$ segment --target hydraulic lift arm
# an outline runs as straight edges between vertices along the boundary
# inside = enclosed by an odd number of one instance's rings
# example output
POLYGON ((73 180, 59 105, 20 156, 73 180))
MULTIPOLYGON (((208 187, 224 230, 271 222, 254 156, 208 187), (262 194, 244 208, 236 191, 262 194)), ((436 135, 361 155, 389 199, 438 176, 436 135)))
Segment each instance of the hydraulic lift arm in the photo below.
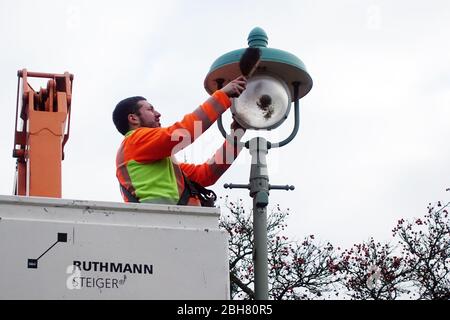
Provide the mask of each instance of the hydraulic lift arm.
POLYGON ((50 197, 61 198, 61 162, 64 158, 64 146, 69 137, 72 90, 73 75, 66 72, 62 74, 56 74, 29 72, 25 69, 18 71, 18 82, 13 157, 17 159, 15 180, 13 193, 17 195, 50 197), (28 78, 48 78, 47 88, 41 88, 37 93, 28 82, 28 78), (21 120, 18 125, 19 116, 21 120))

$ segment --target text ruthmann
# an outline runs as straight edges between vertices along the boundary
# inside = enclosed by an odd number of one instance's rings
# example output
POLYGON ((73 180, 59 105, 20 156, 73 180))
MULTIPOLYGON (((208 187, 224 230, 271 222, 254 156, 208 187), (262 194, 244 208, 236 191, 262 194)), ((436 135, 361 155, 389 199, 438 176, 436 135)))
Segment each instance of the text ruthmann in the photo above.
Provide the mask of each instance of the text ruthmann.
POLYGON ((87 288, 110 289, 117 289, 121 286, 124 285, 127 279, 127 274, 136 274, 153 275, 153 265, 143 264, 117 263, 92 261, 73 261, 73 266, 69 266, 67 273, 71 274, 66 281, 66 285, 69 290, 87 288), (100 277, 86 276, 81 272, 94 272, 117 273, 123 274, 121 278, 113 278, 101 276, 100 277))
POLYGON ((73 265, 79 268, 80 271, 106 272, 117 273, 147 274, 153 274, 153 265, 141 264, 117 263, 108 262, 88 261, 73 261, 73 265))

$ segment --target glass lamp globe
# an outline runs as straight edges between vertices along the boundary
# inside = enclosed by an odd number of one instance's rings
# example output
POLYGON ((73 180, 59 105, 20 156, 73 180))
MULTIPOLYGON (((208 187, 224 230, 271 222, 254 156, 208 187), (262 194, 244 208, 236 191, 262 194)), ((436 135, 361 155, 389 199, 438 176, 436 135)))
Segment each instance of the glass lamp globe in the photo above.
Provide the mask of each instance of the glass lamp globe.
POLYGON ((288 116, 290 110, 291 100, 290 90, 285 82, 280 78, 271 74, 264 73, 255 75, 248 80, 246 90, 237 98, 233 99, 231 110, 234 119, 243 127, 247 129, 264 130, 274 129, 283 123, 288 116))

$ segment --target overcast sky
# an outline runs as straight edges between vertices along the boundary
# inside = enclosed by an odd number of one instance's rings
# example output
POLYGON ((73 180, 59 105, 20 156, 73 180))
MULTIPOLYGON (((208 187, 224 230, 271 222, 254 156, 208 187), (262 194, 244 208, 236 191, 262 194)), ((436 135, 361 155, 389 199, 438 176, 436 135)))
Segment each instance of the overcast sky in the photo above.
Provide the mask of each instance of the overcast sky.
MULTIPOLYGON (((63 198, 121 202, 115 171, 115 155, 122 138, 111 122, 111 113, 118 100, 133 95, 144 95, 162 114, 161 123, 168 126, 192 111, 208 97, 202 83, 213 61, 224 53, 247 46, 246 38, 253 27, 262 27, 269 36, 269 46, 291 52, 304 62, 314 82, 311 92, 301 100, 301 125, 296 139, 284 148, 270 150, 268 159, 271 184, 294 184, 295 191, 271 191, 270 204, 290 208, 289 233, 295 239, 314 233, 317 239, 345 246, 373 237, 380 241, 391 241, 391 230, 399 219, 425 215, 428 202, 450 200, 450 157, 450 1, 411 1, 344 0, 338 1, 261 1, 183 1, 179 0, 149 1, 0 1, 0 102, 2 113, 0 120, 0 194, 12 194, 15 161, 12 157, 17 78, 17 70, 25 68, 31 71, 61 73, 68 71, 74 74, 71 130, 63 164, 63 198)), ((213 188, 218 195, 230 194, 232 199, 243 198, 249 207, 251 203, 247 190, 225 191, 222 186, 225 182, 248 183, 251 157, 245 149, 236 164, 232 166, 213 188)), ((195 144, 179 156, 193 162, 203 162, 221 145, 222 139, 215 124, 195 144)), ((284 125, 270 135, 268 139, 279 140, 289 135, 293 122, 293 113, 284 125)), ((229 112, 223 117, 227 125, 231 120, 229 112)))

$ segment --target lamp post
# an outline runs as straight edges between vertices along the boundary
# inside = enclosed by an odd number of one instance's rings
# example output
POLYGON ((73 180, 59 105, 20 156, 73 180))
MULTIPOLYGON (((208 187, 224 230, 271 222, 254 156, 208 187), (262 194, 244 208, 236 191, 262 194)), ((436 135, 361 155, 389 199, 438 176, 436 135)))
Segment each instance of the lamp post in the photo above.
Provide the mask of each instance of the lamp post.
MULTIPOLYGON (((246 90, 239 98, 233 99, 231 110, 234 119, 242 126, 247 129, 262 130, 271 130, 282 124, 287 118, 290 111, 291 102, 294 102, 294 127, 290 135, 282 141, 273 143, 261 137, 256 137, 244 143, 236 142, 249 149, 252 159, 249 184, 225 184, 224 188, 244 188, 250 190, 250 195, 253 199, 253 219, 254 239, 253 254, 255 281, 255 300, 268 300, 268 263, 267 240, 267 206, 269 202, 269 190, 294 190, 294 186, 284 185, 270 185, 266 157, 269 149, 284 146, 293 140, 299 130, 299 99, 306 95, 312 88, 312 81, 302 61, 294 55, 285 51, 268 47, 268 37, 263 29, 256 27, 250 33, 248 37, 248 47, 259 47, 261 54, 261 60, 255 73, 248 81, 246 90)), ((240 75, 239 62, 245 48, 241 48, 227 53, 218 58, 212 65, 204 81, 204 86, 207 92, 211 94, 233 79, 240 75)), ((232 142, 234 141, 227 133, 223 127, 221 116, 218 120, 218 127, 223 136, 232 142)))

